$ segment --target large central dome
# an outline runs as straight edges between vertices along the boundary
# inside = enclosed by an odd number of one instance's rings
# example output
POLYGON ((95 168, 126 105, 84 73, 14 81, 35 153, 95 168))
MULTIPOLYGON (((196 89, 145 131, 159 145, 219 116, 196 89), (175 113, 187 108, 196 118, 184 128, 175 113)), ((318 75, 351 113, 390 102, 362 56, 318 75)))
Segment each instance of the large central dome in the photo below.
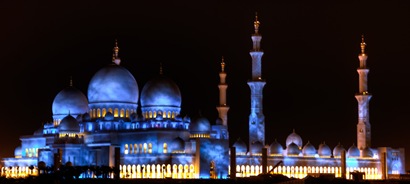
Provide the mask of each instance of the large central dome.
POLYGON ((101 69, 94 75, 89 84, 88 91, 88 98, 90 103, 109 102, 134 103, 138 103, 138 99, 139 95, 138 85, 135 79, 131 73, 125 68, 114 63, 113 63, 101 69))

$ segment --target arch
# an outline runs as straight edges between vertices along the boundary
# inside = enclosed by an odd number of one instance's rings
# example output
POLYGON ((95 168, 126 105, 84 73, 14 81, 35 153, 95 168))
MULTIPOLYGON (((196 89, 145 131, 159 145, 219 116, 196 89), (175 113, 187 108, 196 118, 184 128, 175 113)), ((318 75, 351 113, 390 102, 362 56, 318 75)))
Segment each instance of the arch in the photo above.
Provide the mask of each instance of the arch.
POLYGON ((157 116, 157 112, 155 111, 153 111, 153 118, 156 118, 157 116))
POLYGON ((106 113, 106 109, 104 107, 102 110, 102 117, 104 117, 106 113))
POLYGON ((138 148, 138 144, 135 143, 134 146, 134 154, 137 154, 139 150, 138 148))
POLYGON ((149 118, 152 118, 152 111, 149 111, 149 118))
POLYGON ((139 145, 139 153, 143 153, 142 147, 143 147, 141 143, 139 145))
POLYGON ((171 118, 171 112, 169 110, 168 113, 167 118, 171 118))
POLYGON ((124 117, 124 109, 121 109, 120 112, 120 117, 124 117))
POLYGON ((128 154, 129 152, 128 144, 125 144, 124 149, 124 154, 128 154))
POLYGON ((92 112, 92 118, 98 117, 97 116, 96 109, 93 109, 92 112))
POLYGON ((175 117, 175 112, 172 112, 171 118, 174 119, 175 117))
POLYGON ((162 114, 163 118, 166 118, 166 114, 167 115, 165 110, 164 112, 163 110, 162 114))
POLYGON ((144 143, 143 145, 143 149, 144 153, 147 153, 147 143, 144 143))
POLYGON ((108 112, 113 113, 113 111, 111 107, 110 109, 109 107, 108 112))
POLYGON ((129 110, 127 108, 126 110, 125 113, 126 111, 125 116, 128 118, 130 115, 129 110))
POLYGON ((165 155, 168 151, 168 148, 166 147, 168 147, 167 144, 168 143, 163 143, 163 152, 165 155))
POLYGON ((118 108, 115 108, 114 111, 114 117, 119 117, 119 112, 118 108))
POLYGON ((97 112, 97 117, 101 117, 101 111, 98 107, 97 112))
POLYGON ((133 154, 134 153, 134 149, 133 144, 130 144, 129 147, 129 154, 133 154))
POLYGON ((152 152, 152 144, 150 142, 148 145, 148 153, 151 154, 152 152))

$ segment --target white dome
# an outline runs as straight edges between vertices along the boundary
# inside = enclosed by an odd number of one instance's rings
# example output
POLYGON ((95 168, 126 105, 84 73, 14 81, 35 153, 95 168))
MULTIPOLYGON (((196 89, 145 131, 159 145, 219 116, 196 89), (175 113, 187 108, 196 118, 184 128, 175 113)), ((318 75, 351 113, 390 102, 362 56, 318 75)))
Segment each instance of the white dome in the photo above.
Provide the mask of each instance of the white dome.
POLYGON ((64 116, 69 114, 74 115, 79 115, 88 112, 88 101, 85 95, 79 90, 72 86, 69 86, 58 93, 54 99, 52 106, 52 110, 53 116, 64 115, 64 116))
POLYGON ((88 94, 89 102, 92 103, 106 102, 115 103, 130 103, 137 104, 139 96, 139 91, 137 82, 132 74, 125 68, 114 63, 111 64, 99 70, 92 78, 89 84, 88 89, 88 94))
POLYGON ((295 130, 293 130, 293 132, 287 137, 286 142, 286 146, 287 146, 292 143, 296 143, 294 144, 298 145, 299 148, 302 148, 303 144, 302 139, 299 135, 295 133, 295 130))

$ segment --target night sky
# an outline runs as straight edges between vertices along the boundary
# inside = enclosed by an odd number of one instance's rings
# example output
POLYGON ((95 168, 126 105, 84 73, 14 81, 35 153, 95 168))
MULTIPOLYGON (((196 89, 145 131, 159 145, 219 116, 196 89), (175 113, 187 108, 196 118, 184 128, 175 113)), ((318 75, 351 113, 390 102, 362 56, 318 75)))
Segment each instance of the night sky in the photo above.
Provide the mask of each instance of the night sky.
POLYGON ((369 91, 373 96, 370 103, 370 122, 372 126, 372 147, 388 146, 393 148, 404 147, 407 153, 407 168, 410 168, 410 105, 409 60, 410 38, 410 1, 361 1, 332 3, 328 2, 231 0, 219 1, 136 1, 132 4, 114 1, 108 2, 90 1, 50 1, 0 2, 0 8, 1 102, 0 158, 13 156, 14 150, 20 144, 19 136, 30 135, 44 123, 52 121, 51 105, 56 94, 69 85, 71 75, 74 86, 87 94, 88 83, 97 71, 111 62, 114 40, 118 39, 122 63, 135 77, 141 91, 144 84, 159 73, 159 67, 161 62, 164 74, 172 78, 179 86, 182 96, 182 114, 197 118, 199 111, 213 123, 217 117, 219 72, 221 57, 225 57, 228 86, 227 102, 230 107, 228 118, 231 144, 240 137, 247 142, 248 118, 250 111, 250 92, 247 82, 251 77, 251 59, 248 53, 252 47, 251 37, 255 12, 258 12, 264 55, 262 59, 262 77, 267 83, 264 89, 264 113, 266 117, 266 143, 270 144, 275 139, 284 146, 286 138, 294 129, 302 137, 304 145, 309 140, 316 148, 323 141, 332 148, 339 142, 347 149, 356 142, 357 102, 354 96, 358 89, 358 75, 356 70, 360 62, 357 57, 360 52, 361 35, 364 34, 367 47, 369 74, 369 91))

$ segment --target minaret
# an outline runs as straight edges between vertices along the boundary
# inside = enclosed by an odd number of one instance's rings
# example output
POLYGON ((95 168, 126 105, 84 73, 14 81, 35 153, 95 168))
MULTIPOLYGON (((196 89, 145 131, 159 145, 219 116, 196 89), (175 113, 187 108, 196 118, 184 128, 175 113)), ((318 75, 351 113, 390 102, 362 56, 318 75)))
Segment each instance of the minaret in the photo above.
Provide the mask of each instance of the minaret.
POLYGON ((357 136, 357 147, 361 150, 367 147, 371 147, 371 126, 369 120, 369 103, 372 96, 368 93, 367 78, 369 70, 366 65, 366 62, 368 57, 365 51, 366 44, 364 41, 364 37, 362 34, 361 51, 358 57, 360 61, 360 65, 357 71, 359 75, 359 92, 355 96, 358 102, 358 113, 357 136))
POLYGON ((112 62, 113 62, 118 65, 120 65, 121 60, 120 59, 118 55, 119 51, 119 49, 117 39, 115 41, 115 45, 113 49, 113 55, 112 62))
POLYGON ((262 78, 262 73, 261 71, 262 67, 262 63, 261 59, 264 53, 260 48, 260 42, 263 37, 259 34, 259 30, 260 22, 259 23, 257 14, 256 13, 254 24, 255 33, 251 36, 253 43, 253 49, 249 52, 252 59, 252 79, 247 82, 249 86, 251 91, 251 104, 249 120, 249 146, 255 142, 258 141, 265 145, 265 121, 264 123, 265 118, 263 112, 263 103, 262 105, 263 97, 263 88, 266 83, 262 78))
POLYGON ((219 73, 220 81, 219 86, 218 84, 219 92, 219 106, 216 107, 218 111, 219 117, 220 118, 222 119, 222 125, 226 127, 228 126, 227 121, 228 117, 227 115, 229 108, 229 107, 226 102, 226 91, 228 86, 226 83, 226 72, 224 71, 225 67, 224 57, 222 57, 221 66, 221 72, 219 73))

